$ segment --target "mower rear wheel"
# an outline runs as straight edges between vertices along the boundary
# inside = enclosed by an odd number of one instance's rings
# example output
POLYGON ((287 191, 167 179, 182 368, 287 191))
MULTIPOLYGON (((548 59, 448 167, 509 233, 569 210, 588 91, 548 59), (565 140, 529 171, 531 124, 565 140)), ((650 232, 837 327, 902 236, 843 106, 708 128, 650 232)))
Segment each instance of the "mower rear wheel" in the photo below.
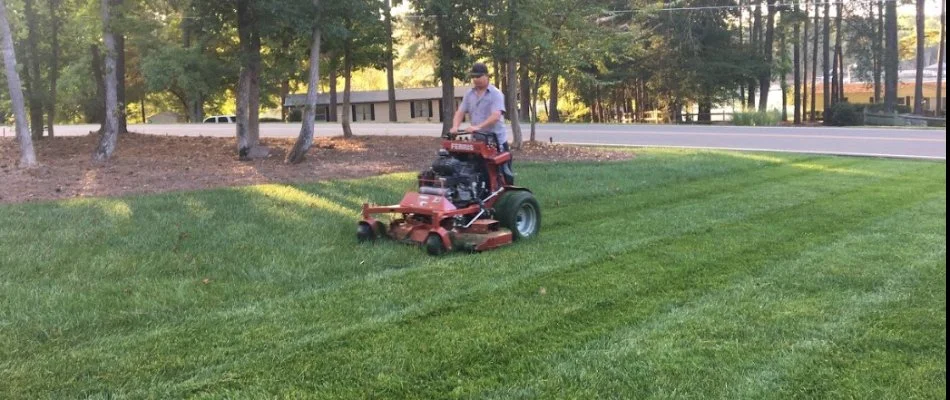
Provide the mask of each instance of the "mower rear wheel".
POLYGON ((366 242, 375 240, 376 236, 370 224, 364 221, 358 222, 357 234, 357 238, 358 242, 366 242))
POLYGON ((441 236, 435 233, 430 233, 427 237, 424 246, 428 254, 435 256, 443 254, 446 250, 443 243, 441 236))
POLYGON ((541 219, 540 207, 537 201, 531 193, 526 191, 509 191, 500 198, 495 208, 495 214, 497 218, 502 226, 511 230, 515 240, 529 238, 535 236, 540 229, 541 219))

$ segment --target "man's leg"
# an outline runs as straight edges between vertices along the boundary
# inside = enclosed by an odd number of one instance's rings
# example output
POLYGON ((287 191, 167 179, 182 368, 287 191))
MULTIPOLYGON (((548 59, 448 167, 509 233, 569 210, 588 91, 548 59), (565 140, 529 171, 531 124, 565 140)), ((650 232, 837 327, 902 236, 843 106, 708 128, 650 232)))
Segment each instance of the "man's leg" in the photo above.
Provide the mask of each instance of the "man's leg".
MULTIPOLYGON (((506 163, 501 166, 501 172, 505 178, 508 185, 514 185, 514 174, 512 168, 512 159, 509 159, 506 163)), ((501 150, 504 152, 510 152, 510 145, 506 142, 501 144, 501 150)))

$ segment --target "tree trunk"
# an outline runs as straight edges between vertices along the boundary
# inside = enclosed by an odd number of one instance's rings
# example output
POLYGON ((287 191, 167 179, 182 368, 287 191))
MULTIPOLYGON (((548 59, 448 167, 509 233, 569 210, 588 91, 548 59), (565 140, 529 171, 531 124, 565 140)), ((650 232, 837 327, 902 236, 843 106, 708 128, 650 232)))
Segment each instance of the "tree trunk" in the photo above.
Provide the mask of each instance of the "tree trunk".
POLYGON ((238 21, 238 28, 241 66, 237 88, 236 113, 236 130, 238 153, 241 160, 249 160, 251 149, 256 144, 251 141, 249 130, 249 115, 251 68, 248 61, 250 49, 251 34, 254 18, 250 9, 249 0, 238 0, 236 9, 238 21))
POLYGON ((27 69, 24 70, 26 79, 27 97, 29 105, 30 121, 30 127, 33 139, 41 139, 43 131, 43 110, 44 106, 42 96, 42 78, 40 70, 40 59, 38 49, 38 16, 33 7, 33 0, 26 0, 24 3, 24 14, 27 24, 27 42, 28 54, 26 55, 27 69))
MULTIPOLYGON (((117 87, 117 122, 118 120, 117 131, 120 135, 128 132, 127 127, 126 81, 125 48, 125 36, 120 34, 115 36, 116 42, 116 65, 117 87)), ((121 4, 121 1, 113 3, 116 4, 121 4)))
MULTIPOLYGON (((783 70, 780 79, 780 87, 782 99, 782 105, 781 116, 783 122, 788 122, 787 105, 787 94, 788 88, 786 76, 783 70)), ((787 66, 788 59, 786 37, 783 30, 780 34, 780 47, 782 64, 787 66)))
POLYGON ((942 87, 944 78, 943 74, 945 59, 945 8, 946 2, 942 2, 941 9, 940 26, 941 26, 938 52, 937 75, 935 110, 937 117, 944 113, 943 107, 945 107, 943 99, 942 87))
POLYGON ((12 36, 6 10, 5 0, 0 0, 0 38, 3 48, 3 59, 12 108, 14 113, 16 136, 20 146, 20 154, 19 167, 24 168, 36 167, 37 162, 27 122, 24 97, 20 80, 17 70, 16 59, 12 36))
POLYGON ((337 70, 338 66, 335 54, 331 56, 332 60, 329 64, 330 71, 329 76, 330 96, 328 122, 338 122, 338 94, 337 85, 338 74, 337 70))
POLYGON ((882 88, 881 83, 883 64, 883 51, 884 23, 883 2, 878 2, 877 7, 878 13, 876 19, 876 28, 873 36, 874 46, 873 65, 874 97, 874 103, 882 103, 882 88))
MULTIPOLYGON (((793 97, 794 106, 793 117, 793 122, 796 126, 801 124, 801 78, 801 45, 800 47, 801 37, 800 24, 796 21, 794 24, 793 35, 794 33, 793 50, 793 78, 794 82, 793 97)), ((795 3, 795 13, 798 14, 800 12, 798 3, 795 3)))
MULTIPOLYGON (((92 70, 96 84, 96 94, 95 105, 92 110, 87 110, 86 115, 87 123, 104 123, 105 93, 105 83, 104 79, 105 71, 103 67, 103 58, 97 45, 90 45, 92 70)), ((102 127, 100 127, 99 132, 102 133, 102 127)))
POLYGON ((51 21, 51 54, 49 78, 50 82, 50 92, 47 111, 48 124, 47 125, 48 137, 55 137, 54 128, 56 111, 57 93, 57 84, 59 72, 59 57, 60 53, 58 37, 59 33, 59 26, 61 22, 57 12, 59 0, 48 0, 48 5, 51 21))
POLYGON ((529 142, 536 142, 536 125, 538 118, 537 108, 539 87, 541 83, 541 74, 536 74, 534 81, 530 89, 530 96, 531 100, 530 105, 530 129, 529 142))
POLYGON ((831 86, 831 104, 832 106, 838 102, 840 94, 838 88, 839 90, 839 83, 838 79, 839 73, 839 62, 838 53, 836 49, 832 55, 832 63, 831 86))
POLYGON ((816 100, 818 53, 818 49, 819 31, 820 27, 819 18, 820 11, 817 4, 815 6, 815 14, 813 22, 814 28, 812 42, 812 59, 811 82, 811 99, 809 120, 813 122, 816 120, 816 100))
MULTIPOLYGON (((319 84, 319 62, 321 39, 321 30, 315 26, 312 30, 311 50, 309 61, 309 71, 307 97, 307 102, 303 112, 300 132, 296 141, 293 147, 286 158, 286 162, 296 164, 302 162, 313 142, 314 130, 315 110, 318 96, 317 91, 319 84)), ((313 0, 314 9, 318 8, 318 0, 313 0)))
POLYGON ((831 97, 830 88, 830 80, 829 78, 831 57, 830 50, 830 2, 826 1, 824 5, 823 26, 823 36, 822 45, 823 57, 822 61, 823 91, 823 112, 822 117, 825 124, 829 122, 828 114, 830 110, 831 97))
POLYGON ((844 81, 845 69, 844 56, 842 48, 842 37, 844 36, 844 32, 842 28, 843 14, 843 9, 842 2, 838 1, 836 7, 836 14, 835 45, 835 49, 837 64, 835 68, 837 72, 836 76, 837 88, 836 86, 837 98, 835 102, 843 101, 845 97, 844 88, 844 81))
POLYGON ((110 5, 111 0, 101 0, 101 6, 102 20, 104 29, 103 40, 105 50, 104 63, 105 74, 104 78, 105 86, 105 111, 102 134, 100 140, 93 157, 97 161, 105 161, 111 158, 116 148, 118 129, 118 115, 116 54, 117 50, 115 36, 111 30, 110 5))
POLYGON ((560 116, 558 111, 559 85, 559 77, 557 73, 552 73, 551 77, 549 98, 548 122, 560 122, 560 116))
POLYGON ((248 133, 251 145, 255 147, 259 145, 259 137, 260 125, 259 121, 260 111, 260 78, 262 70, 261 57, 261 39, 257 24, 255 20, 254 29, 251 36, 250 65, 249 97, 248 102, 248 133))
POLYGON ((520 123, 519 111, 517 107, 517 91, 519 87, 516 65, 516 61, 513 57, 509 57, 507 64, 507 73, 509 85, 509 89, 514 92, 508 95, 509 100, 506 106, 508 112, 507 116, 511 125, 512 137, 512 147, 515 149, 520 149, 522 145, 523 141, 520 123))
POLYGON ((286 100, 290 93, 290 83, 288 79, 282 79, 280 83, 280 105, 281 115, 280 120, 285 123, 287 119, 287 109, 284 105, 286 104, 286 100))
POLYGON ((391 0, 384 0, 384 16, 387 36, 386 43, 386 63, 388 98, 388 102, 389 122, 397 122, 397 116, 395 92, 394 71, 393 28, 391 10, 391 0))
POLYGON ((897 99, 898 77, 898 48, 897 25, 897 11, 896 2, 892 1, 886 2, 885 21, 885 55, 884 62, 885 66, 884 109, 887 113, 892 113, 896 111, 897 99))
MULTIPOLYGON (((754 54, 757 60, 761 53, 760 38, 762 29, 761 24, 761 5, 759 0, 756 0, 756 6, 753 12, 752 17, 753 20, 750 26, 751 31, 749 40, 752 54, 754 54)), ((755 78, 750 78, 748 85, 749 89, 748 94, 747 108, 751 110, 755 109, 755 93, 758 83, 755 78)))
POLYGON ((519 114, 521 122, 530 122, 530 118, 531 100, 530 96, 531 90, 531 82, 529 76, 528 62, 526 57, 522 57, 520 61, 519 75, 520 91, 519 89, 520 103, 519 114))
POLYGON ((452 127, 454 112, 455 114, 454 101, 454 74, 453 49, 453 44, 449 39, 449 28, 445 17, 441 16, 437 18, 437 28, 439 35, 439 74, 442 87, 442 99, 440 108, 442 123, 442 132, 449 132, 452 127))
POLYGON ((924 98, 923 93, 923 74, 925 63, 924 64, 925 16, 925 0, 917 0, 916 25, 916 37, 917 41, 916 52, 916 73, 914 99, 914 104, 913 113, 919 115, 924 115, 925 111, 923 102, 924 98))
POLYGON ((351 121, 352 117, 351 110, 351 85, 352 63, 352 53, 351 48, 352 44, 351 39, 348 37, 344 39, 344 67, 343 71, 344 77, 344 85, 342 117, 342 126, 344 139, 350 139, 353 135, 351 128, 351 121))
POLYGON ((768 0, 767 5, 768 9, 767 20, 767 25, 765 28, 765 38, 762 49, 763 51, 765 70, 759 75, 759 111, 767 111, 768 99, 771 83, 771 73, 773 57, 774 24, 776 11, 775 10, 775 0, 768 0))

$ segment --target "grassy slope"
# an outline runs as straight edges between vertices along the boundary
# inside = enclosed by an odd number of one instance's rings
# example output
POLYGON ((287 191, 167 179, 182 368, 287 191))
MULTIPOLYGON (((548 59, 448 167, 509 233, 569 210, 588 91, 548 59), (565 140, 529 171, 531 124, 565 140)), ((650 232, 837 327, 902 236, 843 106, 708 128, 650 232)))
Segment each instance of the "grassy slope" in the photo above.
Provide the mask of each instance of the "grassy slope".
POLYGON ((354 240, 356 209, 367 198, 396 203, 414 174, 293 187, 271 186, 153 196, 4 206, 0 213, 0 397, 280 397, 679 398, 945 397, 946 175, 944 163, 808 156, 691 151, 641 150, 638 159, 617 165, 519 165, 519 181, 535 190, 545 212, 541 238, 488 253, 431 258, 418 249, 395 244, 357 245, 354 240))

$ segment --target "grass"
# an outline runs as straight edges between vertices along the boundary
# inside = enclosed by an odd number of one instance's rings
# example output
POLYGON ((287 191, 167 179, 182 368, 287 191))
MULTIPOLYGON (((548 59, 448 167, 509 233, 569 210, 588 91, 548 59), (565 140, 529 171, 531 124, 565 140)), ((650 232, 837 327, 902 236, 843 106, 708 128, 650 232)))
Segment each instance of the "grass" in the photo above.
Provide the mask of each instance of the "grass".
POLYGON ((363 201, 395 202, 412 183, 413 173, 299 186, 268 185, 224 190, 2 206, 0 214, 0 398, 731 398, 946 398, 946 167, 945 163, 799 155, 638 148, 636 160, 612 164, 518 164, 519 182, 532 188, 541 202, 544 220, 539 238, 487 253, 429 257, 420 249, 393 243, 358 245, 355 241, 356 210, 363 201))

